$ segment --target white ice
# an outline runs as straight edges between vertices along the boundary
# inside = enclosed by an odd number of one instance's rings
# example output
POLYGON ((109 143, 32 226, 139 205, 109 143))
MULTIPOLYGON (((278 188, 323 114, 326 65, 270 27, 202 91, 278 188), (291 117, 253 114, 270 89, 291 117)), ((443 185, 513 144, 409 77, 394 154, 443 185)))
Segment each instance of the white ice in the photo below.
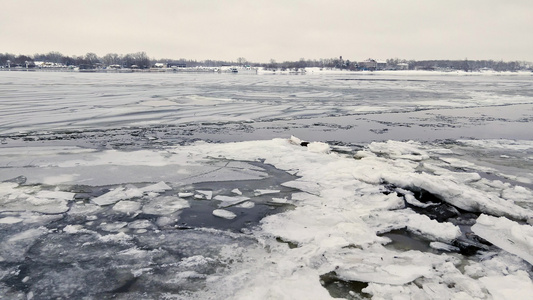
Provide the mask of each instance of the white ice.
POLYGON ((38 187, 26 186, 20 186, 16 183, 6 182, 0 182, 0 211, 31 211, 43 213, 56 214, 62 213, 68 211, 68 202, 74 199, 75 193, 67 192, 56 190, 52 191, 48 190, 42 190, 38 187))
MULTIPOLYGON (((263 162, 279 169, 295 172, 300 178, 282 185, 301 189, 291 195, 290 201, 294 208, 266 217, 250 233, 257 242, 255 246, 222 253, 220 259, 234 262, 227 270, 207 276, 205 289, 194 295, 197 299, 216 294, 218 298, 253 299, 265 298, 290 299, 305 297, 327 299, 331 297, 320 284, 319 275, 334 272, 342 279, 368 282, 365 291, 377 297, 436 298, 440 295, 461 298, 495 298, 500 294, 509 295, 503 283, 518 287, 519 296, 530 291, 531 228, 506 218, 511 217, 525 221, 532 216, 531 210, 510 201, 514 194, 525 193, 519 200, 526 201, 531 192, 529 188, 480 178, 475 170, 482 168, 473 162, 466 173, 450 167, 455 152, 414 142, 373 143, 353 156, 328 150, 319 143, 316 148, 303 147, 285 139, 219 144, 200 143, 147 151, 100 151, 77 153, 73 148, 65 161, 60 161, 58 152, 50 151, 51 160, 45 154, 28 173, 42 169, 49 175, 71 174, 77 163, 82 170, 106 168, 110 162, 126 180, 141 178, 140 174, 130 175, 127 167, 138 164, 153 168, 148 176, 159 180, 136 180, 119 184, 109 192, 91 199, 90 203, 73 203, 67 207, 74 195, 60 190, 44 191, 38 186, 0 182, 1 226, 16 226, 30 219, 13 207, 36 214, 44 211, 36 208, 45 205, 51 211, 50 205, 41 203, 55 203, 53 212, 88 217, 107 209, 115 214, 141 212, 156 216, 152 222, 162 227, 176 223, 176 214, 190 206, 189 201, 167 190, 172 186, 204 181, 208 179, 245 180, 266 178, 268 174, 250 162, 263 162), (495 237, 493 243, 506 251, 496 252, 481 262, 464 258, 449 246, 461 233, 458 227, 450 223, 436 221, 405 208, 404 198, 394 193, 384 193, 384 185, 393 184, 404 194, 414 196, 410 191, 423 189, 460 208, 493 215, 498 217, 481 216, 472 230, 483 237, 495 237), (389 240, 378 234, 402 228, 431 240, 430 246, 440 253, 391 250, 385 247, 389 240), (500 286, 492 283, 502 278, 500 286), (505 238, 495 232, 505 233, 505 238)), ((107 235, 95 235, 100 242, 125 244, 134 239, 133 234, 150 231, 152 224, 117 221, 98 226, 107 235)), ((15 260, 23 259, 23 252, 46 231, 38 230, 8 236, 9 246, 0 246, 2 259, 6 259, 18 251, 15 260)), ((207 189, 189 191, 206 199, 214 199, 230 205, 253 203, 237 193, 218 195, 207 189)), ((237 218, 236 214, 220 207, 212 212, 214 216, 226 219, 237 218)), ((91 179, 95 172, 78 172, 77 181, 91 179)), ((66 226, 65 233, 76 234, 88 229, 66 226)), ((9 148, 11 159, 16 161, 17 154, 9 148)), ((408 197, 409 202, 423 207, 412 198, 408 197)), ((272 201, 290 202, 287 198, 272 201)))
POLYGON ((237 215, 234 213, 230 211, 223 209, 216 209, 212 212, 213 214, 213 215, 221 218, 228 219, 232 219, 236 218, 237 215))
POLYGON ((472 231, 476 234, 499 247, 524 259, 533 265, 533 226, 525 224, 520 224, 503 217, 498 218, 486 215, 481 215, 477 220, 475 225, 472 227, 472 231))
POLYGON ((175 196, 162 196, 151 199, 142 207, 142 211, 146 214, 161 215, 168 215, 188 207, 191 205, 185 200, 175 196))
MULTIPOLYGON (((251 266, 246 262, 242 268, 250 268, 249 272, 228 274, 227 280, 239 290, 235 298, 265 297, 272 294, 281 299, 290 299, 291 290, 280 292, 280 280, 308 287, 317 286, 316 275, 334 271, 343 279, 369 282, 368 292, 376 296, 386 298, 402 295, 408 299, 414 297, 438 299, 442 295, 460 298, 484 298, 496 295, 506 287, 498 286, 487 292, 486 284, 476 275, 463 274, 460 270, 461 263, 455 254, 445 254, 458 249, 449 244, 461 234, 458 227, 449 223, 439 223, 409 210, 401 209, 403 205, 395 194, 383 195, 378 185, 384 182, 390 182, 413 189, 422 188, 432 192, 453 204, 453 197, 458 197, 476 211, 486 210, 498 215, 516 215, 526 219, 532 213, 478 188, 471 184, 478 181, 480 177, 436 168, 436 173, 418 177, 419 169, 432 164, 439 165, 439 155, 454 155, 445 149, 427 149, 419 143, 399 143, 377 144, 355 159, 334 153, 309 151, 303 147, 277 139, 269 141, 214 145, 206 149, 197 149, 211 155, 250 160, 267 159, 264 161, 284 170, 297 170, 301 178, 283 185, 302 189, 304 193, 293 194, 292 201, 297 207, 293 210, 267 217, 262 220, 261 231, 255 233, 261 242, 269 245, 269 254, 251 252, 252 261, 268 260, 263 264, 251 266), (388 242, 375 233, 403 228, 434 241, 430 246, 444 252, 438 255, 414 251, 400 253, 382 248, 388 242), (293 249, 271 241, 272 236, 297 244, 299 248, 293 249), (270 261, 275 261, 278 267, 269 272, 253 273, 254 268, 269 271, 272 267, 266 267, 270 261), (310 277, 300 276, 302 268, 314 274, 310 277), (421 282, 425 288, 418 288, 413 281, 421 282), (430 185, 423 177, 428 177, 436 183, 430 185), (236 284, 235 280, 246 280, 246 284, 236 284)), ((483 276, 517 276, 522 267, 517 265, 517 271, 512 274, 506 274, 488 266, 483 276)), ((223 289, 222 283, 211 286, 216 289, 223 289)), ((527 286, 518 293, 523 294, 529 290, 527 286)), ((512 277, 508 280, 519 280, 512 277)))
POLYGON ((217 200, 222 202, 218 206, 223 208, 239 204, 244 202, 250 199, 249 197, 241 196, 231 196, 217 195, 212 199, 217 200))
POLYGON ((253 191, 256 196, 268 194, 273 194, 278 193, 281 191, 279 190, 263 189, 257 189, 253 191))

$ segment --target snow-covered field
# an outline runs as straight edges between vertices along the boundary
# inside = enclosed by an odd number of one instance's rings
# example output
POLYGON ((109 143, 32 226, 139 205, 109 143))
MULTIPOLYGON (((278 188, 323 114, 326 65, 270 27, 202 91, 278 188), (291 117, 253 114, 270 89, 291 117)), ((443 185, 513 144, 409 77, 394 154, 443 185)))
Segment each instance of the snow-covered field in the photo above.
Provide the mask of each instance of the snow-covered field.
POLYGON ((533 87, 531 74, 433 74, 412 72, 394 73, 309 73, 305 75, 147 74, 109 74, 0 72, 0 299, 332 299, 525 299, 533 293, 533 138, 533 87))

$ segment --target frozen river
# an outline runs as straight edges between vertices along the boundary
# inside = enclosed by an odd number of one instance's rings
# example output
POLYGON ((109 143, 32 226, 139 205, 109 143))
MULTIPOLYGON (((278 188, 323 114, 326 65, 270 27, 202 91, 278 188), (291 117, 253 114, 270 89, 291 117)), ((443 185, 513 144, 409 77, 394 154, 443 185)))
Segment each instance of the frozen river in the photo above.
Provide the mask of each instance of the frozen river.
POLYGON ((521 299, 533 293, 533 129, 533 75, 525 73, 487 74, 412 72, 367 73, 309 72, 305 75, 230 75, 226 74, 15 72, 0 71, 0 298, 13 299, 292 299, 368 298, 385 299, 521 299))

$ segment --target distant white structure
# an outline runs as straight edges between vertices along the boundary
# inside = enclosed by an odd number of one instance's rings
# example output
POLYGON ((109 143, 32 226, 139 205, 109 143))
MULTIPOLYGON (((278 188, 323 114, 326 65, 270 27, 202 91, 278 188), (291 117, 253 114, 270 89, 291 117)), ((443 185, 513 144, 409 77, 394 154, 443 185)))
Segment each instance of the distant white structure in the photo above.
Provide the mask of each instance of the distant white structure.
POLYGON ((61 63, 46 62, 40 61, 35 61, 34 63, 37 69, 38 68, 67 68, 67 66, 61 63))
POLYGON ((243 74, 256 74, 258 73, 258 69, 253 67, 247 66, 222 66, 219 70, 220 73, 224 73, 243 74))

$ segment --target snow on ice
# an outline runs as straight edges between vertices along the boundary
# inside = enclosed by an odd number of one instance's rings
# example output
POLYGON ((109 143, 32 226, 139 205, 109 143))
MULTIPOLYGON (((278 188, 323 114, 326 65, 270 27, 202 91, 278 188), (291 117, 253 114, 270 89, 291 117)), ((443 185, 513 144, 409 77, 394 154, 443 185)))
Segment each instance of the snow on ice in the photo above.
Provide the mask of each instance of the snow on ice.
POLYGON ((533 248, 533 226, 526 224, 521 224, 503 217, 498 218, 486 215, 481 215, 477 220, 475 225, 472 227, 472 231, 476 234, 501 248, 522 258, 533 265, 533 255, 531 251, 533 248))
MULTIPOLYGON (((450 162, 458 158, 454 146, 430 145, 413 142, 375 142, 354 154, 337 152, 323 143, 296 143, 293 138, 219 144, 199 143, 162 149, 130 151, 70 151, 63 161, 55 160, 53 150, 33 166, 42 172, 38 177, 23 171, 31 185, 14 182, 0 182, 0 227, 4 228, 0 250, 1 261, 21 263, 26 255, 35 256, 31 245, 37 245, 44 253, 57 251, 45 245, 68 235, 80 246, 78 255, 88 258, 90 249, 100 246, 107 256, 113 253, 121 278, 134 278, 136 285, 149 289, 161 284, 187 287, 186 295, 167 290, 165 297, 256 299, 274 298, 279 299, 330 299, 332 294, 325 288, 327 276, 347 286, 359 284, 363 287, 357 291, 348 288, 343 297, 352 297, 358 293, 386 299, 399 298, 516 299, 532 292, 531 273, 533 238, 530 222, 533 212, 524 204, 533 201, 529 187, 482 178, 477 172, 487 169, 473 162, 460 171, 450 162), (266 215, 256 227, 233 233, 212 229, 175 230, 188 210, 203 206, 213 216, 235 222, 246 217, 237 211, 258 209, 257 201, 266 197, 268 202, 292 207, 279 213, 266 215), (234 186, 241 180, 263 180, 270 175, 257 164, 271 165, 280 170, 296 171, 298 178, 277 187, 246 188, 234 186), (107 190, 95 186, 84 194, 70 189, 83 182, 96 183, 93 167, 114 165, 114 175, 125 176, 107 190), (405 230, 428 244, 427 250, 399 250, 388 246, 395 243, 386 234, 396 230, 405 230), (70 172, 73 165, 81 166, 74 183, 70 178, 54 187, 38 184, 38 179, 70 172), (461 242, 473 233, 486 241, 468 240, 477 251, 463 255, 461 242), (451 214, 438 219, 422 212, 446 206, 451 214), (149 166, 152 182, 136 181, 140 176, 130 174, 131 170, 146 170, 149 166), (468 213, 478 218, 470 233, 468 222, 460 218, 468 213), (179 242, 182 260, 176 263, 170 255, 179 242), (282 188, 293 188, 292 196, 270 197, 283 193, 282 188), (221 241, 220 247, 213 248, 213 237, 221 241), (23 223, 22 231, 8 229, 23 223), (215 182, 212 190, 205 189, 208 182, 215 182), (223 176, 228 187, 219 186, 223 176), (60 218, 44 218, 53 214, 60 218), (432 195, 430 201, 422 195, 432 195), (134 256, 137 262, 129 266, 134 256)), ((26 282, 34 296, 43 291, 32 278, 53 275, 29 274, 26 282)), ((117 288, 125 284, 118 279, 108 283, 117 288)), ((76 283, 78 273, 73 273, 70 283, 76 283)), ((11 156, 16 155, 14 149, 7 149, 11 156)))

